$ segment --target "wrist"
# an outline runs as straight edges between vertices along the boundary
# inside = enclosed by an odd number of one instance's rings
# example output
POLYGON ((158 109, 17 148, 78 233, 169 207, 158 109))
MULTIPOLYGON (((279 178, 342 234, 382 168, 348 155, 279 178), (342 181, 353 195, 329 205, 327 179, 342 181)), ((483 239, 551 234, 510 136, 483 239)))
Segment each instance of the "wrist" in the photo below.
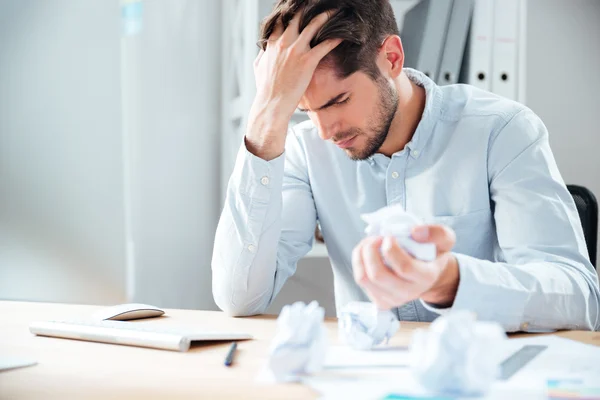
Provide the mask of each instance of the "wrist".
POLYGON ((273 114, 264 109, 251 111, 248 121, 245 139, 246 148, 253 154, 258 157, 269 161, 281 155, 284 151, 289 121, 284 121, 270 116, 273 114))
POLYGON ((430 304, 443 308, 451 307, 453 303, 457 293, 460 280, 460 275, 457 258, 450 253, 447 261, 438 279, 430 289, 424 293, 421 297, 422 300, 430 304))
POLYGON ((295 109, 295 107, 290 108, 290 106, 280 99, 268 99, 265 95, 257 94, 250 108, 249 119, 261 124, 270 129, 279 131, 282 127, 287 128, 295 109))

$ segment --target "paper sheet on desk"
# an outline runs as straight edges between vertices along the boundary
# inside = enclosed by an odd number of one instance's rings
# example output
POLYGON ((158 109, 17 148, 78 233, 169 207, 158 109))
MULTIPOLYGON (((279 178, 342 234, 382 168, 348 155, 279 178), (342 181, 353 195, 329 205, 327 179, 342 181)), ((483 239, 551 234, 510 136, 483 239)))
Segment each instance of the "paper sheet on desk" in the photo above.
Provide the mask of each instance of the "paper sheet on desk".
MULTIPOLYGON (((325 370, 320 374, 304 379, 304 383, 321 393, 321 399, 367 399, 380 400, 405 399, 451 399, 443 396, 428 395, 413 378, 409 365, 408 352, 402 348, 381 348, 381 350, 363 352, 341 347, 331 347, 325 362, 325 370)), ((559 379, 578 379, 596 388, 600 383, 600 347, 585 344, 554 336, 536 336, 528 338, 505 340, 507 358, 526 345, 544 345, 549 347, 522 368, 508 381, 495 381, 487 396, 477 398, 490 400, 519 399, 548 399, 548 393, 553 398, 549 381, 559 379)))
MULTIPOLYGON (((401 347, 382 347, 375 350, 365 351, 354 350, 346 346, 331 346, 328 351, 324 364, 324 370, 320 373, 303 379, 304 384, 308 385, 322 395, 321 400, 342 399, 388 400, 407 399, 432 400, 455 399, 450 397, 431 395, 418 383, 409 367, 410 361, 408 349, 401 347)), ((489 394, 485 397, 479 397, 487 400, 525 399, 529 400, 546 399, 545 386, 541 384, 534 386, 528 384, 499 382, 494 384, 489 394)), ((506 352, 510 354, 522 345, 516 345, 506 352)))
MULTIPOLYGON (((409 370, 395 370, 394 377, 388 374, 389 370, 380 370, 386 375, 382 377, 371 376, 358 378, 356 374, 353 376, 349 375, 327 376, 327 372, 318 376, 304 378, 303 383, 311 387, 321 395, 320 400, 402 400, 458 400, 462 398, 431 394, 424 390, 414 378, 409 370)), ((493 384, 489 393, 483 397, 469 397, 464 399, 475 400, 547 400, 545 387, 519 384, 512 384, 504 382, 498 382, 493 384)))
POLYGON ((586 344, 555 336, 536 336, 527 338, 512 339, 508 341, 507 354, 510 354, 525 345, 545 345, 549 347, 517 372, 510 380, 514 381, 532 381, 545 382, 550 379, 577 378, 592 382, 600 387, 600 347, 586 344))
POLYGON ((327 351, 327 353, 324 364, 325 369, 371 368, 409 368, 409 353, 407 348, 401 347, 381 347, 370 350, 355 350, 347 346, 331 346, 327 351))

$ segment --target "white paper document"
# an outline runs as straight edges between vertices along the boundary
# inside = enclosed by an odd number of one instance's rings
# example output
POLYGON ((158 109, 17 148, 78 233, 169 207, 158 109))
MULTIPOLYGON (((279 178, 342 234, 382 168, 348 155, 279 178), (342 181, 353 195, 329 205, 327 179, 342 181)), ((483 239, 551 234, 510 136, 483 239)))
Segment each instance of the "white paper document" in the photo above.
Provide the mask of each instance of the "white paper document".
POLYGON ((511 353, 525 345, 547 345, 547 348, 515 374, 511 379, 515 381, 521 380, 526 381, 536 380, 545 382, 551 379, 568 379, 573 378, 582 379, 586 381, 595 382, 596 387, 600 387, 600 347, 581 343, 576 341, 555 336, 540 336, 536 337, 513 339, 508 341, 510 347, 506 352, 511 353))
MULTIPOLYGON (((324 400, 339 399, 367 399, 378 400, 419 398, 452 400, 460 397, 436 395, 421 386, 415 378, 410 368, 410 357, 407 349, 399 347, 384 347, 368 351, 354 350, 346 346, 331 346, 328 351, 323 371, 303 379, 304 383, 319 392, 324 400)), ((496 380, 484 396, 468 398, 493 400, 500 399, 529 400, 546 399, 553 394, 553 380, 573 381, 582 382, 589 388, 600 388, 600 347, 584 344, 571 340, 554 336, 534 336, 525 338, 511 339, 504 341, 506 359, 526 345, 542 345, 548 347, 526 363, 507 381, 496 380)))
POLYGON ((382 378, 371 376, 362 377, 328 376, 319 375, 305 378, 302 382, 321 394, 320 400, 408 400, 458 400, 463 399, 472 400, 547 400, 546 390, 543 386, 524 384, 516 384, 501 382, 494 383, 491 389, 485 396, 475 397, 457 397, 432 394, 420 385, 414 378, 408 369, 404 369, 393 376, 388 375, 382 378))
POLYGON ((328 349, 324 364, 324 369, 339 369, 362 368, 409 368, 409 353, 407 348, 401 347, 381 347, 370 350, 355 350, 347 346, 332 346, 328 349))

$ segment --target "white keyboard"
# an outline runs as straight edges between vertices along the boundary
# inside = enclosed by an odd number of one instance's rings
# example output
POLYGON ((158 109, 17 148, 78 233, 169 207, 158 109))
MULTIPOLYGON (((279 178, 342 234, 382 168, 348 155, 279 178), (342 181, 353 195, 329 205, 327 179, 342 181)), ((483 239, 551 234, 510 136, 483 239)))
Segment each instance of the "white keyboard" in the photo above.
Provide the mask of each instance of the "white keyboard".
POLYGON ((151 324, 120 321, 46 321, 34 322, 30 324, 30 332, 37 335, 117 344, 187 352, 192 341, 216 341, 253 339, 250 334, 238 332, 230 332, 208 331, 192 327, 164 327, 151 324))

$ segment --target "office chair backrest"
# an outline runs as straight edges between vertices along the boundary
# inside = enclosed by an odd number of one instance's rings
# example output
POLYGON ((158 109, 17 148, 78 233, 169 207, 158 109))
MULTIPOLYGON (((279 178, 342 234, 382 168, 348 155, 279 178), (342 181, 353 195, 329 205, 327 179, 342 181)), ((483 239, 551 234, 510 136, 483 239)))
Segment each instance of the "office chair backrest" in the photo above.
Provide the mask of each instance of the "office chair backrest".
POLYGON ((590 190, 584 187, 576 185, 566 185, 575 202, 579 215, 581 221, 591 263, 596 267, 597 247, 598 221, 598 204, 595 196, 590 190))

